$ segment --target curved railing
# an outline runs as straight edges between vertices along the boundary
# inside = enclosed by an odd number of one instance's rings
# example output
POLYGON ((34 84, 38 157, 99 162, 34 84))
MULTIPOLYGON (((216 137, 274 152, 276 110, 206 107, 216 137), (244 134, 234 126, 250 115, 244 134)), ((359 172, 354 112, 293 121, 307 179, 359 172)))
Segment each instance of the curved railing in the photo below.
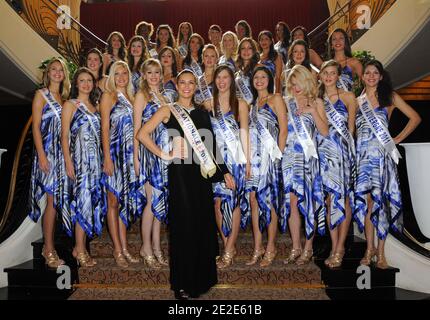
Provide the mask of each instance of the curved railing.
POLYGON ((370 20, 371 24, 374 25, 397 0, 377 0, 369 1, 370 10, 367 17, 365 11, 363 11, 363 2, 356 0, 350 0, 340 7, 328 18, 310 32, 308 35, 315 50, 324 56, 327 50, 326 45, 330 30, 334 29, 339 22, 344 21, 342 26, 350 37, 351 45, 370 29, 366 28, 360 29, 357 28, 357 21, 366 15, 366 19, 370 20))
POLYGON ((32 118, 30 117, 21 133, 21 134, 15 154, 6 205, 0 221, 0 242, 6 238, 13 231, 5 233, 6 226, 10 229, 14 226, 18 227, 27 215, 27 208, 29 184, 30 180, 33 150, 32 127, 32 118), (14 214, 13 224, 9 221, 12 216, 12 212, 20 212, 19 220, 14 214))
POLYGON ((21 1, 21 5, 15 1, 7 0, 17 13, 41 36, 56 50, 64 57, 68 60, 73 62, 79 66, 82 53, 91 47, 104 48, 107 43, 101 39, 84 26, 72 16, 53 1, 51 0, 40 0, 35 3, 28 1, 21 1), (60 30, 57 25, 58 19, 67 19, 69 23, 65 28, 60 30))

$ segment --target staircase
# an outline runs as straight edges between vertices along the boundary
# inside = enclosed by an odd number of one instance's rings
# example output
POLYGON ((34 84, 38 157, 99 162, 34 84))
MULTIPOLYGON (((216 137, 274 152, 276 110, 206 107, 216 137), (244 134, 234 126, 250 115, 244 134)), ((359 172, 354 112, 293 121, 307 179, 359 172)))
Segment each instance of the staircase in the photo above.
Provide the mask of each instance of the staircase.
MULTIPOLYGON (((213 299, 258 300, 313 299, 327 299, 324 286, 321 282, 321 270, 313 263, 300 267, 293 265, 284 266, 283 261, 289 252, 291 245, 290 239, 283 237, 277 244, 278 255, 273 264, 267 268, 260 268, 258 263, 254 266, 246 266, 245 262, 253 255, 253 245, 252 234, 248 231, 240 233, 237 245, 237 254, 233 265, 229 268, 218 271, 218 285, 207 294, 202 296, 201 299, 213 299)), ((97 260, 98 264, 92 268, 79 268, 79 289, 70 297, 73 299, 173 299, 173 293, 170 289, 169 280, 169 268, 167 267, 157 270, 150 269, 142 263, 131 265, 126 270, 117 267, 112 256, 112 244, 106 232, 99 238, 90 243, 91 253, 97 260)), ((129 249, 130 253, 137 255, 141 246, 140 234, 137 225, 134 225, 128 235, 129 249)), ((168 241, 167 232, 162 232, 162 249, 164 253, 168 254, 168 241)))
POLYGON ((321 278, 327 287, 326 292, 330 299, 337 300, 353 300, 363 299, 368 300, 377 299, 396 300, 396 274, 401 270, 391 267, 385 270, 381 270, 371 265, 368 271, 370 276, 368 280, 369 287, 360 286, 356 283, 363 283, 363 270, 359 270, 360 265, 360 261, 363 256, 366 249, 366 242, 362 239, 353 235, 348 235, 345 246, 346 250, 343 262, 342 267, 334 269, 327 268, 324 264, 324 260, 329 256, 331 247, 328 237, 319 237, 314 241, 315 263, 321 270, 321 278))
MULTIPOLYGON (((63 300, 68 298, 72 292, 72 288, 59 290, 57 286, 57 279, 65 273, 63 272, 57 273, 57 269, 52 269, 47 266, 42 256, 43 240, 41 239, 32 243, 33 259, 27 261, 18 265, 4 269, 8 276, 7 300, 33 300, 37 299, 48 300, 63 300)), ((59 256, 65 261, 70 270, 70 284, 72 285, 78 281, 77 264, 72 256, 73 240, 71 239, 57 227, 55 242, 55 247, 59 256)))

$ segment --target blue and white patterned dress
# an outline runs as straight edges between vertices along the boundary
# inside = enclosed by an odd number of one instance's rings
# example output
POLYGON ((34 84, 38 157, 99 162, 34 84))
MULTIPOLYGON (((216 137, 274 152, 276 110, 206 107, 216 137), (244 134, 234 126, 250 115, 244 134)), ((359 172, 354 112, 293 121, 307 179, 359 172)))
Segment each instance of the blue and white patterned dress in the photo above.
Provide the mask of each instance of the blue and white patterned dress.
POLYGON ((276 75, 276 67, 275 62, 269 59, 262 61, 261 63, 269 69, 273 77, 277 76, 276 75))
POLYGON ((346 91, 352 91, 354 81, 353 78, 353 73, 351 68, 347 65, 345 65, 345 66, 342 70, 340 77, 341 80, 338 80, 337 83, 337 87, 346 91), (344 85, 341 84, 343 83, 344 85))
POLYGON ((118 200, 119 208, 119 215, 125 225, 128 227, 142 214, 143 204, 138 200, 140 199, 137 195, 137 186, 138 182, 135 175, 133 149, 134 141, 133 112, 131 104, 122 102, 119 97, 111 110, 110 117, 110 155, 114 165, 113 175, 109 176, 104 173, 102 175, 102 184, 108 191, 113 193, 118 200))
POLYGON ((183 70, 188 69, 186 70, 191 70, 195 75, 198 79, 201 75, 203 75, 202 65, 197 61, 196 61, 192 58, 191 58, 192 60, 190 64, 186 64, 185 61, 183 65, 183 70), (192 65, 197 69, 193 69, 191 65, 192 65), (195 64, 192 63, 195 62, 195 64))
POLYGON ((251 104, 253 99, 252 95, 251 84, 251 78, 252 74, 250 73, 245 74, 244 72, 240 70, 241 71, 236 72, 235 76, 236 86, 236 93, 237 97, 246 101, 249 105, 251 104), (247 97, 249 98, 244 97, 239 89, 239 84, 238 86, 239 81, 243 82, 245 86, 248 90, 250 93, 250 97, 247 97))
MULTIPOLYGON (((307 161, 302 146, 294 129, 292 116, 289 111, 288 116, 288 134, 286 146, 283 153, 282 162, 283 188, 283 203, 280 222, 281 232, 286 231, 291 210, 290 199, 290 193, 296 194, 298 201, 298 208, 300 213, 304 216, 305 222, 305 232, 308 240, 313 236, 316 220, 322 222, 322 226, 319 226, 319 232, 323 234, 324 230, 325 209, 324 200, 322 178, 320 173, 319 160, 314 157, 310 157, 307 161)), ((311 114, 302 114, 300 116, 309 135, 315 146, 317 145, 316 137, 317 131, 315 122, 311 114)))
MULTIPOLYGON (((357 114, 356 124, 357 140, 357 177, 355 189, 355 208, 354 217, 360 229, 363 230, 368 207, 367 198, 369 192, 373 201, 373 206, 371 212, 371 220, 377 231, 377 234, 380 239, 385 239, 388 234, 390 228, 396 231, 402 232, 402 200, 396 163, 385 150, 373 133, 371 127, 365 119, 360 109, 357 114)), ((378 119, 387 129, 389 122, 387 108, 376 107, 374 110, 378 119)))
MULTIPOLYGON (((251 174, 250 179, 246 181, 246 196, 249 200, 249 193, 254 192, 258 203, 259 211, 259 224, 260 230, 264 230, 271 222, 271 210, 272 206, 279 216, 281 201, 281 183, 282 179, 281 166, 281 160, 272 161, 269 154, 263 146, 266 142, 262 140, 251 114, 250 119, 250 146, 251 174)), ((275 113, 267 103, 258 109, 257 116, 259 121, 269 132, 276 144, 278 143, 279 131, 278 119, 275 113)), ((242 226, 249 222, 250 214, 249 210, 246 214, 242 215, 242 226)))
POLYGON ((132 78, 133 94, 136 94, 138 91, 140 87, 141 73, 139 71, 135 71, 133 72, 132 73, 132 78))
POLYGON ((178 51, 183 59, 184 58, 186 57, 188 52, 188 48, 187 43, 183 43, 179 46, 178 47, 178 51))
MULTIPOLYGON (((349 198, 349 203, 352 209, 354 208, 354 176, 356 172, 355 163, 355 146, 350 144, 336 129, 331 123, 329 118, 329 134, 326 138, 318 134, 317 138, 318 142, 318 153, 320 161, 320 166, 325 196, 329 195, 330 201, 330 229, 334 229, 338 225, 343 222, 346 216, 345 207, 346 198, 349 198)), ((333 105, 336 110, 342 117, 344 124, 348 129, 348 111, 342 100, 338 99, 333 105)), ((327 111, 327 102, 324 101, 326 109, 327 111)))
POLYGON ((278 41, 274 46, 274 47, 278 54, 280 54, 284 64, 287 64, 288 60, 288 49, 290 48, 282 46, 282 42, 280 41, 278 41))
POLYGON ((163 85, 163 95, 167 98, 168 102, 175 102, 178 98, 178 94, 176 88, 175 82, 171 79, 163 85))
POLYGON ((233 58, 229 58, 228 60, 224 54, 223 56, 221 56, 218 62, 218 66, 219 65, 225 64, 229 66, 229 67, 233 72, 234 74, 236 71, 236 66, 234 61, 233 58))
POLYGON ((72 99, 74 104, 79 104, 77 109, 73 116, 70 127, 70 151, 76 178, 75 180, 65 177, 63 197, 62 215, 69 215, 72 225, 66 227, 66 231, 70 237, 74 236, 73 227, 77 222, 89 237, 94 237, 94 235, 101 235, 102 231, 104 217, 107 209, 106 194, 103 190, 101 183, 102 167, 102 155, 100 131, 100 114, 90 112, 86 106, 72 99))
MULTIPOLYGON (((54 103, 49 104, 47 101, 42 110, 42 115, 40 129, 42 139, 43 149, 49 163, 49 171, 47 175, 40 169, 38 156, 35 147, 33 151, 33 157, 30 186, 29 203, 29 215, 31 219, 37 222, 44 210, 46 205, 46 194, 53 196, 54 207, 59 213, 61 208, 61 197, 63 181, 63 177, 65 176, 64 159, 61 146, 61 114, 62 108, 60 104, 55 101, 51 93, 46 88, 41 90, 42 94, 54 103)), ((63 224, 68 225, 67 217, 63 217, 63 224)))
MULTIPOLYGON (((224 182, 213 183, 213 188, 214 198, 221 198, 221 210, 223 217, 222 228, 223 234, 227 237, 230 235, 232 228, 233 210, 239 206, 247 205, 244 201, 245 183, 245 165, 238 163, 236 159, 237 155, 232 154, 225 141, 225 134, 219 122, 216 117, 211 117, 212 126, 216 139, 217 146, 228 169, 235 181, 236 189, 232 190, 227 188, 224 182)), ((239 131, 241 131, 232 111, 229 111, 224 116, 225 123, 235 136, 241 148, 239 131)))
MULTIPOLYGON (((147 200, 144 184, 148 183, 151 185, 152 189, 151 209, 155 217, 160 221, 167 223, 168 199, 168 171, 167 167, 168 163, 161 159, 146 148, 141 143, 140 148, 140 166, 139 189, 140 197, 143 197, 146 206, 147 200)), ((157 146, 161 148, 165 153, 169 153, 171 148, 168 131, 164 124, 160 122, 160 125, 155 129, 151 135, 151 137, 157 146)), ((146 123, 155 113, 160 107, 160 106, 153 101, 150 101, 143 111, 142 118, 142 125, 146 123)))
MULTIPOLYGON (((210 99, 209 97, 205 97, 205 96, 200 88, 200 86, 198 86, 195 92, 195 102, 198 104, 203 104, 205 100, 210 99)), ((213 90, 213 81, 212 83, 206 84, 211 96, 212 98, 213 90)), ((204 79, 205 75, 203 74, 198 80, 199 84, 204 79)))

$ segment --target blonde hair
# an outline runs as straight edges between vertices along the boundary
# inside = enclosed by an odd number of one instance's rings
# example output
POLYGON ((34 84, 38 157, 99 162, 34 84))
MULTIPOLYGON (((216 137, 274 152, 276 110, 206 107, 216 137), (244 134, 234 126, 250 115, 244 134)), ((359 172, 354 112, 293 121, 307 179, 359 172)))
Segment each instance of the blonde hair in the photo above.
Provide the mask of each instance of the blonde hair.
POLYGON ((149 101, 151 100, 151 93, 150 95, 151 90, 148 84, 147 79, 145 79, 145 74, 149 67, 154 66, 158 68, 159 68, 161 77, 159 87, 160 85, 160 91, 161 91, 163 83, 163 73, 161 63, 156 59, 150 58, 145 61, 142 65, 140 70, 142 75, 140 80, 139 89, 143 94, 146 100, 149 101))
POLYGON ((42 78, 44 87, 49 88, 50 84, 49 72, 52 65, 56 62, 60 63, 62 67, 64 75, 64 78, 60 85, 60 91, 61 97, 65 100, 69 99, 70 90, 71 86, 69 76, 69 72, 65 62, 60 58, 53 58, 47 65, 42 78))
POLYGON ((305 67, 301 65, 295 65, 291 70, 287 78, 286 85, 287 94, 290 96, 293 96, 292 89, 293 86, 292 81, 294 78, 303 90, 305 96, 311 100, 316 100, 318 92, 317 88, 317 84, 315 79, 311 72, 305 67))
POLYGON ((106 83, 105 88, 106 86, 106 91, 110 93, 115 95, 116 99, 117 97, 117 87, 115 83, 115 74, 117 71, 117 69, 121 68, 121 67, 126 69, 128 73, 128 84, 126 90, 127 95, 130 101, 133 102, 134 100, 131 72, 127 63, 123 61, 117 61, 112 64, 106 83))
POLYGON ((236 60, 238 53, 239 42, 237 37, 236 34, 231 31, 228 31, 223 34, 220 46, 221 46, 221 53, 226 56, 226 59, 230 59, 231 58, 234 60, 236 60), (225 38, 229 37, 229 36, 233 38, 234 45, 232 54, 230 55, 232 56, 227 56, 225 50, 223 43, 225 39, 225 38))

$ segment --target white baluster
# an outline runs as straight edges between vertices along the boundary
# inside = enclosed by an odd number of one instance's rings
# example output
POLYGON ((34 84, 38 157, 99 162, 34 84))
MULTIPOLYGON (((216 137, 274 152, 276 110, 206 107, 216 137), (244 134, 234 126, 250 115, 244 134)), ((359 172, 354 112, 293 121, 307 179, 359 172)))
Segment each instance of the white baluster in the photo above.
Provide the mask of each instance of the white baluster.
POLYGON ((0 149, 0 168, 1 166, 1 158, 3 153, 7 152, 7 150, 5 149, 0 149))

